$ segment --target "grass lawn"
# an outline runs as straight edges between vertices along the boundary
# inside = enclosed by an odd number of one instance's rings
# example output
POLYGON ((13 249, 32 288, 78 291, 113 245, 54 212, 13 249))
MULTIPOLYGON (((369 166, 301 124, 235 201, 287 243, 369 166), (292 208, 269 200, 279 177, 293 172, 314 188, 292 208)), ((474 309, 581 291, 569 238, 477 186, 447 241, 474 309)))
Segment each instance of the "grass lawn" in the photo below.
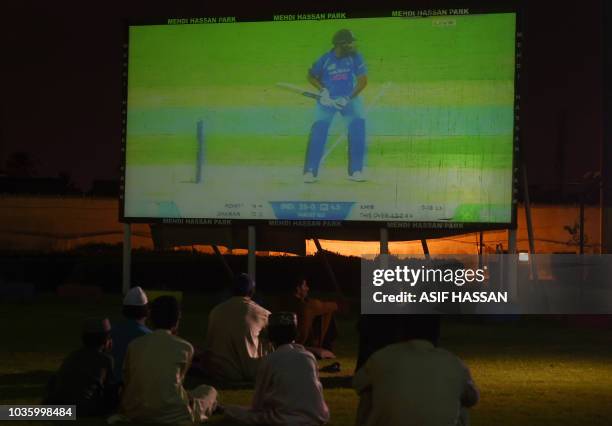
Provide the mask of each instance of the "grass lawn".
MULTIPOLYGON (((553 318, 524 318, 512 321, 495 321, 491 318, 453 317, 443 321, 441 345, 460 355, 468 364, 481 391, 481 402, 472 412, 472 425, 609 425, 612 417, 612 330, 571 327, 553 318)), ((103 313, 113 319, 119 319, 120 304, 118 296, 107 295, 101 303, 77 303, 61 300, 53 295, 41 295, 34 304, 16 305, 0 304, 0 322, 4 339, 0 349, 0 404, 37 403, 42 396, 45 383, 67 353, 78 345, 82 318, 103 313)), ((353 425, 357 397, 349 386, 351 373, 354 367, 357 344, 355 329, 356 315, 339 318, 340 337, 336 352, 342 365, 341 374, 322 374, 326 399, 331 411, 333 425, 353 425)), ((183 296, 184 312, 180 334, 198 346, 203 342, 206 319, 213 298, 205 293, 183 296)), ((251 390, 220 390, 222 403, 248 404, 252 395, 251 390)), ((231 424, 221 418, 213 420, 212 424, 224 425, 231 424)), ((103 424, 102 420, 93 420, 92 424, 103 424)))

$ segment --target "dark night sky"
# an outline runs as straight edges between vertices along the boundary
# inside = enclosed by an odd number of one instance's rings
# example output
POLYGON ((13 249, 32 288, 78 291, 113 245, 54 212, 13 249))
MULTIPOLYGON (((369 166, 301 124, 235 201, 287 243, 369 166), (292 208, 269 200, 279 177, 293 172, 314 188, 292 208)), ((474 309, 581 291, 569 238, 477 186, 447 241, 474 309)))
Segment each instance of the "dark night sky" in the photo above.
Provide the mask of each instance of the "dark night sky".
MULTIPOLYGON (((2 102, 0 136, 0 166, 4 164, 11 152, 26 151, 39 162, 39 175, 55 176, 62 171, 68 171, 82 189, 88 189, 93 179, 113 179, 119 177, 121 117, 121 53, 123 18, 155 16, 197 16, 214 15, 204 2, 182 3, 180 7, 169 3, 130 1, 123 5, 109 3, 82 3, 77 7, 66 2, 6 2, 0 6, 2 59, 0 74, 2 102)), ((573 8, 553 7, 562 3, 523 1, 525 14, 523 64, 520 87, 522 95, 522 133, 531 183, 546 184, 558 182, 563 161, 566 180, 577 180, 586 171, 599 169, 602 128, 602 33, 601 0, 584 0, 573 8), (559 124, 565 115, 565 125, 559 124)), ((329 10, 330 6, 319 8, 309 6, 306 11, 329 10)), ((396 1, 394 8, 416 8, 415 4, 398 6, 396 1)), ((424 5, 437 3, 422 1, 424 5)))

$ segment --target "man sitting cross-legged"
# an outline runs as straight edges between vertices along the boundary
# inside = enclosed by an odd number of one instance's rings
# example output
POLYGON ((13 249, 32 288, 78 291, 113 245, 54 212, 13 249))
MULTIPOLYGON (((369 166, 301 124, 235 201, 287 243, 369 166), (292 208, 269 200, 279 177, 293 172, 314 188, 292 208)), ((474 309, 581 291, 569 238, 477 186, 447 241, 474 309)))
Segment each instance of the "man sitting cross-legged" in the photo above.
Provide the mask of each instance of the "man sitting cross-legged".
POLYGON ((289 291, 282 299, 278 306, 278 310, 297 313, 298 325, 298 333, 296 342, 304 346, 318 358, 334 358, 333 349, 333 343, 337 336, 337 330, 334 316, 339 307, 335 301, 326 301, 309 297, 310 287, 307 280, 304 276, 300 275, 293 282, 290 286, 289 291))
POLYGON ((439 317, 435 316, 405 315, 401 316, 390 316, 387 324, 378 324, 396 332, 396 342, 374 352, 365 363, 355 374, 352 385, 360 397, 356 424, 360 426, 439 426, 468 425, 467 408, 476 404, 479 398, 479 393, 471 377, 469 370, 458 357, 447 351, 436 347, 439 334, 439 317))
POLYGON ((150 312, 150 318, 154 329, 153 333, 137 338, 129 344, 124 363, 124 388, 120 405, 120 415, 132 421, 179 424, 205 421, 215 409, 217 404, 217 391, 210 386, 202 385, 191 391, 185 390, 183 386, 185 375, 190 366, 194 351, 192 344, 176 336, 181 312, 177 301, 173 296, 160 296, 152 302, 150 312))
POLYGON ((298 344, 294 343, 297 333, 297 318, 293 312, 280 312, 271 314, 268 329, 269 337, 276 349, 263 359, 257 374, 252 404, 250 408, 231 406, 225 407, 225 415, 243 424, 262 425, 320 426, 329 421, 329 411, 324 399, 315 357, 298 344))
POLYGON ((246 274, 242 273, 236 276, 233 283, 233 296, 213 308, 209 315, 208 327, 205 341, 203 363, 207 374, 214 379, 221 382, 252 382, 255 377, 261 358, 271 350, 269 343, 263 332, 267 325, 270 312, 262 307, 252 300, 255 290, 255 282, 246 274))
POLYGON ((86 416, 100 416, 108 414, 118 404, 117 387, 111 384, 113 375, 113 359, 108 353, 112 346, 110 322, 106 319, 90 319, 86 321, 82 335, 83 347, 71 353, 63 362, 59 370, 52 378, 49 384, 48 395, 42 403, 52 405, 76 405, 79 417, 86 416))

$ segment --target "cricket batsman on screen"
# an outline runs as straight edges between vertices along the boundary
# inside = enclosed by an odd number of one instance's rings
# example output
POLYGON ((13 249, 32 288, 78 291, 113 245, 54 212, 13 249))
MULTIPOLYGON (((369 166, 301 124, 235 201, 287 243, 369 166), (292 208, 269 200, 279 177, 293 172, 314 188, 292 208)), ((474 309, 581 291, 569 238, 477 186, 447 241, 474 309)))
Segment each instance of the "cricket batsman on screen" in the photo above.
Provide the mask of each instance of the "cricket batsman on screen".
POLYGON ((311 128, 303 171, 305 183, 316 183, 320 165, 328 135, 328 131, 335 114, 339 112, 347 123, 348 131, 348 175, 349 179, 360 182, 365 180, 363 172, 366 145, 365 132, 365 119, 363 102, 359 95, 367 84, 367 68, 361 55, 357 51, 355 45, 356 40, 352 32, 347 29, 342 29, 335 33, 332 40, 333 48, 321 56, 308 71, 307 80, 319 90, 319 98, 316 105, 315 120, 311 128))

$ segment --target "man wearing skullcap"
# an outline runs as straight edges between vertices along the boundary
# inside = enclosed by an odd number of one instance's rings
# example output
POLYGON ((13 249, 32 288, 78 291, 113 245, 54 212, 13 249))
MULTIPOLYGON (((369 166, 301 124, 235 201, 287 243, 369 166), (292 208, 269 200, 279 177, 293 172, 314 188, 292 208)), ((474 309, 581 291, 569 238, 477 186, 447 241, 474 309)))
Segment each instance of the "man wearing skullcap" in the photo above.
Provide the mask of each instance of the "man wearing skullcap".
POLYGON ((295 343, 297 332, 297 318, 294 312, 278 312, 270 315, 268 329, 269 337, 276 350, 264 358, 256 377, 255 390, 251 407, 225 406, 225 415, 243 424, 319 426, 329 422, 329 411, 324 399, 315 357, 301 345, 295 343))
POLYGON ((83 347, 71 353, 65 358, 60 367, 49 383, 48 395, 43 403, 54 405, 76 405, 78 417, 97 416, 106 415, 116 407, 118 400, 116 387, 111 384, 113 373, 113 359, 108 353, 112 345, 110 334, 111 328, 109 319, 93 318, 85 322, 82 335, 83 347))
POLYGON ((252 300, 255 290, 255 282, 246 274, 242 273, 236 276, 233 283, 233 297, 213 308, 209 315, 208 327, 204 348, 208 374, 217 380, 228 382, 241 382, 254 380, 261 358, 271 350, 268 340, 261 332, 266 328, 270 312, 262 307, 252 300))
POLYGON ((126 294, 123 301, 123 306, 122 313, 126 320, 115 326, 111 332, 113 343, 111 354, 115 362, 114 379, 117 384, 123 382, 123 364, 125 355, 129 344, 138 337, 151 333, 151 331, 145 324, 148 314, 148 299, 144 291, 138 286, 131 288, 126 294))
POLYGON ((151 321, 154 328, 153 332, 135 339, 129 344, 124 363, 124 388, 122 393, 119 414, 122 420, 175 424, 195 423, 207 420, 217 406, 217 391, 206 384, 189 391, 184 388, 184 379, 193 359, 194 349, 190 343, 177 336, 178 327, 181 314, 178 302, 173 296, 160 296, 152 302, 150 312, 151 321))

